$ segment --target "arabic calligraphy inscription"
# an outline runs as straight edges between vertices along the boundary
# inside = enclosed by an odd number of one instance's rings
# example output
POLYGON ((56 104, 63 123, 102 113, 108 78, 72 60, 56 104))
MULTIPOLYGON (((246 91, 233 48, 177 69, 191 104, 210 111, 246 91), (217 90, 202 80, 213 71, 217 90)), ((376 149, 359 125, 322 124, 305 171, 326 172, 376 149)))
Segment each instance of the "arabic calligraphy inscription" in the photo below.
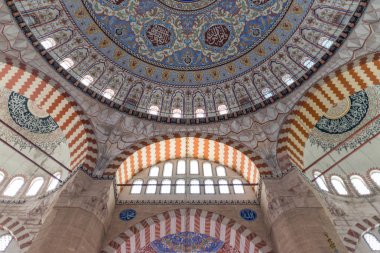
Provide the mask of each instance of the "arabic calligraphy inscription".
POLYGON ((161 25, 153 24, 147 29, 146 34, 147 38, 149 39, 153 46, 162 46, 167 44, 170 42, 171 32, 165 27, 161 25))
POLYGON ((222 47, 228 40, 230 35, 230 31, 228 29, 225 25, 213 25, 215 26, 211 26, 205 33, 205 42, 206 44, 211 46, 222 47))

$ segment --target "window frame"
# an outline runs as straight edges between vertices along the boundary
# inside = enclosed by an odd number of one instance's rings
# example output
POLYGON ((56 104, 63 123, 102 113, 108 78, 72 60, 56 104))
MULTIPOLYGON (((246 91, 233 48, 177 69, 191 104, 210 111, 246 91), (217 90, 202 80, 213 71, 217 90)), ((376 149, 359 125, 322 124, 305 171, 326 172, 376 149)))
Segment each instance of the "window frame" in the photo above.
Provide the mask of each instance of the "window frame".
POLYGON ((130 190, 130 194, 133 195, 141 195, 143 191, 143 188, 144 180, 140 178, 136 178, 138 179, 133 180, 132 185, 130 190), (133 191, 135 186, 136 187, 138 186, 140 187, 140 191, 138 193, 134 193, 133 191), (141 182, 141 184, 137 184, 137 180, 139 182, 141 182))
POLYGON ((350 179, 351 183, 359 196, 367 196, 372 194, 372 192, 369 186, 368 185, 361 176, 357 175, 353 175, 349 177, 351 178, 350 179), (361 190, 357 188, 357 187, 354 182, 354 180, 358 180, 358 182, 361 182, 365 189, 369 191, 366 193, 361 193, 361 190))
POLYGON ((330 192, 330 190, 327 184, 327 182, 324 176, 321 172, 316 170, 316 171, 313 172, 313 179, 315 179, 315 182, 319 189, 326 192, 330 192), (322 183, 324 187, 321 187, 321 183, 322 183), (323 188, 325 187, 326 189, 323 188), (319 175, 316 175, 317 174, 319 175))
POLYGON ((331 185, 332 185, 335 191, 338 195, 344 196, 348 196, 349 194, 348 189, 346 185, 341 177, 336 175, 332 175, 334 176, 331 176, 330 181, 331 181, 331 185), (338 182, 345 192, 346 193, 342 193, 336 188, 338 187, 334 184, 334 180, 336 182, 338 182))
POLYGON ((25 182, 26 182, 25 178, 21 176, 16 176, 12 178, 12 179, 7 185, 2 193, 3 196, 8 197, 14 197, 18 194, 19 194, 21 189, 25 186, 25 182), (11 187, 14 182, 18 180, 22 180, 22 183, 14 193, 15 194, 6 194, 9 188, 10 187, 11 187))
POLYGON ((45 182, 44 178, 40 176, 35 178, 34 178, 30 184, 27 191, 26 190, 25 196, 29 197, 33 197, 37 195, 38 195, 38 194, 42 189, 45 182), (42 180, 42 182, 40 186, 38 188, 34 194, 30 195, 29 193, 34 184, 36 184, 37 179, 38 180, 42 180))

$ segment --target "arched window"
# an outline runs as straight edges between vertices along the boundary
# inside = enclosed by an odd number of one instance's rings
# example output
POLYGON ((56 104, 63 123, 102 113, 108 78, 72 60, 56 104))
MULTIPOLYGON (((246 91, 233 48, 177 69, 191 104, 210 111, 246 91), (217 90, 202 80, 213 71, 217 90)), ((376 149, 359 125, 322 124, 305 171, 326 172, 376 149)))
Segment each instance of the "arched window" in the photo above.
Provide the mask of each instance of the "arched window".
POLYGON ((150 179, 147 184, 146 190, 146 194, 154 194, 156 193, 157 185, 157 180, 155 179, 150 179))
POLYGON ((3 172, 0 171, 0 183, 3 181, 5 176, 3 172))
POLYGON ((138 180, 134 180, 133 183, 131 190, 131 194, 141 194, 142 189, 143 181, 142 179, 136 179, 138 180))
POLYGON ((329 191, 324 177, 319 171, 315 171, 314 174, 314 178, 318 178, 316 180, 316 182, 319 188, 323 190, 328 192, 329 191))
POLYGON ((12 197, 15 196, 24 184, 25 181, 24 178, 20 177, 15 177, 9 184, 6 188, 3 194, 4 196, 8 196, 12 197))
POLYGON ((219 113, 219 115, 223 115, 228 114, 228 109, 226 105, 222 104, 223 105, 219 105, 217 109, 219 113))
POLYGON ((149 108, 148 113, 152 115, 158 115, 160 110, 158 106, 154 105, 151 105, 149 108))
POLYGON ((207 115, 205 115, 205 110, 201 108, 198 108, 198 110, 197 108, 195 112, 196 118, 203 118, 207 115))
POLYGON ((262 93, 265 99, 267 99, 273 96, 273 94, 269 88, 264 88, 262 91, 262 93))
POLYGON ((38 177, 34 179, 31 184, 26 194, 26 196, 34 196, 38 193, 44 182, 44 179, 42 177, 38 177))
POLYGON ((376 238, 373 234, 369 233, 365 233, 363 236, 364 240, 366 241, 370 248, 370 249, 375 251, 376 250, 380 250, 380 243, 379 239, 376 238))
POLYGON ((90 84, 94 82, 94 78, 93 77, 89 75, 85 75, 81 80, 81 81, 85 86, 89 86, 90 84))
POLYGON ((325 37, 321 37, 318 42, 318 44, 326 48, 327 49, 329 49, 334 43, 333 41, 325 37))
POLYGON ((313 67, 315 63, 309 58, 308 57, 304 57, 302 60, 302 65, 309 69, 313 67))
POLYGON ((74 61, 70 58, 65 58, 64 60, 59 63, 63 68, 67 70, 68 69, 72 68, 74 65, 74 61))
POLYGON ((10 234, 5 234, 0 237, 0 252, 5 252, 5 251, 9 245, 13 238, 10 234))
POLYGON ((171 180, 169 179, 166 179, 162 180, 161 190, 161 194, 170 194, 171 192, 171 180))
POLYGON ((215 194, 215 192, 214 183, 212 179, 207 179, 204 181, 205 185, 205 194, 215 194))
POLYGON ((169 162, 166 162, 164 165, 163 173, 163 177, 170 177, 172 176, 173 168, 173 163, 169 162))
POLYGON ((112 89, 105 89, 102 94, 103 94, 104 97, 108 99, 110 99, 115 95, 115 91, 112 89))
POLYGON ((47 38, 45 39, 40 42, 42 46, 46 49, 49 49, 55 46, 56 46, 56 41, 52 38, 47 38))
POLYGON ((47 191, 50 191, 54 189, 58 186, 59 182, 58 178, 59 180, 61 177, 61 173, 59 172, 57 172, 53 174, 55 177, 56 178, 51 178, 49 183, 47 191))
POLYGON ((196 175, 200 173, 199 172, 198 161, 196 160, 190 160, 190 174, 196 175))
POLYGON ((182 113, 181 109, 175 108, 177 109, 173 109, 172 112, 172 117, 175 118, 181 118, 182 117, 182 113))
POLYGON ((225 167, 221 166, 217 166, 216 169, 216 173, 218 177, 225 177, 226 175, 226 171, 225 167))
POLYGON ((183 179, 178 179, 176 182, 176 194, 184 194, 185 192, 185 180, 183 179))
POLYGON ((219 182, 219 190, 220 194, 228 194, 230 193, 227 180, 223 179, 219 179, 218 184, 219 182))
POLYGON ((159 173, 159 167, 157 166, 152 166, 150 169, 149 173, 149 177, 158 177, 159 173))
POLYGON ((286 75, 282 76, 282 80, 285 84, 289 86, 294 83, 294 80, 290 74, 284 74, 286 75))
POLYGON ((243 194, 245 193, 244 188, 244 187, 241 180, 237 179, 235 179, 231 182, 233 182, 233 186, 235 194, 243 194))
POLYGON ((212 168, 211 163, 207 162, 204 162, 203 165, 203 175, 206 177, 211 177, 213 176, 212 172, 212 168))
POLYGON ((343 195, 348 195, 348 193, 345 185, 343 181, 340 177, 336 176, 332 176, 331 178, 331 182, 338 194, 343 195))
POLYGON ((179 160, 177 163, 177 173, 178 175, 182 175, 186 174, 186 161, 184 160, 179 160))
POLYGON ((369 189, 363 180, 360 176, 355 175, 350 177, 352 183, 357 191, 360 195, 367 195, 371 193, 369 189))
POLYGON ((193 194, 200 194, 200 188, 199 184, 200 184, 198 179, 192 179, 190 182, 190 193, 193 194))
MULTIPOLYGON (((378 170, 373 170, 372 172, 371 170, 370 176, 371 178, 377 185, 378 186, 380 187, 380 171, 378 170)), ((1 178, 0 181, 1 183, 1 178)))

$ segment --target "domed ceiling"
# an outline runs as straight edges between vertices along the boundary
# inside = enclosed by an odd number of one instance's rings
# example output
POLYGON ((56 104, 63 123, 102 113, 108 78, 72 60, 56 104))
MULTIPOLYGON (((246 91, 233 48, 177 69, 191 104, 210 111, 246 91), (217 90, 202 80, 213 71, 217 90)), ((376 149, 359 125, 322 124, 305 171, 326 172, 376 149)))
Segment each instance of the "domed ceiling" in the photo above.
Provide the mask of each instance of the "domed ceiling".
POLYGON ((208 122, 241 115, 258 109, 291 91, 319 67, 321 58, 324 62, 344 39, 366 5, 364 0, 343 0, 338 3, 334 0, 236 0, 232 1, 220 0, 85 0, 79 1, 37 0, 24 0, 9 4, 21 26, 32 41, 41 43, 33 43, 55 68, 74 84, 87 93, 116 108, 134 115, 167 122, 188 123, 208 122), (148 111, 154 105, 154 111, 148 111))

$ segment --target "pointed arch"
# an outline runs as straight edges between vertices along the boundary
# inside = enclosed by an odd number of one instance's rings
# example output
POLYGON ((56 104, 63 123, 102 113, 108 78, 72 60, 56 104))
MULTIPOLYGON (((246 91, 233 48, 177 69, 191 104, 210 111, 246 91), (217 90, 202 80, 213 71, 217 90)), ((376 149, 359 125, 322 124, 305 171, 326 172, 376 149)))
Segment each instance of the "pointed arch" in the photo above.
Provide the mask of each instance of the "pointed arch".
POLYGON ((322 116, 333 106, 343 99, 359 91, 371 86, 380 84, 380 53, 375 53, 362 58, 348 64, 335 71, 321 80, 306 93, 298 102, 288 116, 281 129, 278 140, 277 153, 277 158, 281 167, 288 168, 292 161, 300 170, 304 169, 303 161, 305 145, 311 131, 322 116))
POLYGON ((374 217, 369 217, 362 220, 353 225, 347 232, 343 239, 344 244, 348 251, 349 252, 355 252, 355 250, 360 240, 362 235, 366 232, 380 225, 380 217, 378 216, 372 216, 374 217))
POLYGON ((12 217, 0 214, 0 229, 2 229, 8 231, 16 240, 21 250, 21 252, 28 252, 30 245, 31 247, 33 237, 30 233, 28 229, 22 223, 16 219, 12 217))
POLYGON ((177 209, 153 216, 133 226, 108 243, 101 253, 134 252, 148 245, 152 242, 168 235, 186 231, 187 232, 194 232, 204 234, 218 239, 238 250, 243 253, 255 252, 260 253, 272 253, 272 250, 263 239, 245 227, 233 220, 222 215, 215 213, 198 209, 177 209))
POLYGON ((3 61, 0 60, 0 86, 24 96, 34 102, 44 110, 51 115, 60 128, 66 139, 70 153, 70 170, 76 169, 79 165, 83 164, 87 170, 92 171, 95 166, 97 155, 97 144, 91 123, 77 103, 71 97, 68 93, 61 88, 59 84, 55 82, 46 75, 28 66, 13 59, 8 58, 3 61))

